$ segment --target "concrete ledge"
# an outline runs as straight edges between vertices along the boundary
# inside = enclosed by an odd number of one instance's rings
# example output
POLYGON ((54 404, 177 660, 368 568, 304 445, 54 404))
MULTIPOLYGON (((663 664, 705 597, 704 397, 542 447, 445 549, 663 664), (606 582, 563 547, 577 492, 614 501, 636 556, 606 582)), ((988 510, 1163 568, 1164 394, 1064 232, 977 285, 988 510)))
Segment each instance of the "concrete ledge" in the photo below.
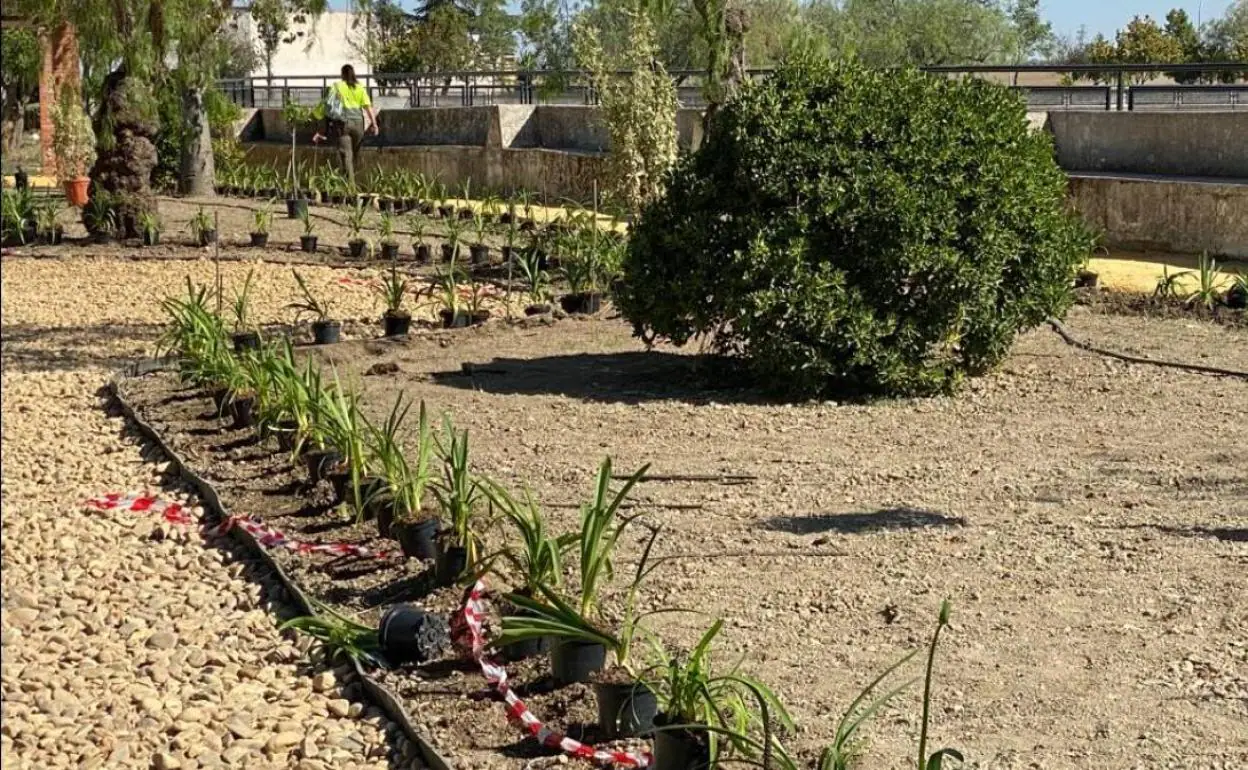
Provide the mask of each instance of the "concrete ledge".
POLYGON ((1248 178, 1248 112, 1154 112, 1050 112, 1046 126, 1053 133, 1059 166, 1070 172, 1090 171, 1237 178, 1248 178))
POLYGON ((1242 258, 1248 257, 1248 179, 1223 180, 1214 178, 1092 173, 1072 173, 1069 184, 1070 198, 1077 211, 1093 226, 1101 230, 1110 248, 1159 251, 1194 254, 1206 251, 1214 255, 1242 258))

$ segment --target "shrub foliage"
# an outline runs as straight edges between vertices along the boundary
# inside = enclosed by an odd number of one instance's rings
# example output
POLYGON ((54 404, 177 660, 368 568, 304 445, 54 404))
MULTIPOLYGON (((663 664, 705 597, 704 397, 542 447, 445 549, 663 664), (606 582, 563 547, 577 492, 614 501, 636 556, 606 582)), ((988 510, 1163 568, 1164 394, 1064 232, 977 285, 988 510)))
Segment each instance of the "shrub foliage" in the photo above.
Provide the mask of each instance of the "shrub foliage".
POLYGON ((677 165, 664 196, 644 209, 634 228, 617 303, 643 340, 665 338, 679 345, 705 335, 719 352, 740 355, 765 379, 789 391, 812 395, 831 389, 880 394, 925 394, 950 390, 968 374, 983 373, 1004 358, 1016 333, 1068 309, 1074 275, 1093 245, 1085 227, 1067 208, 1065 175, 1057 168, 1048 135, 1028 129, 1023 102, 1006 89, 975 79, 956 81, 912 71, 871 71, 854 64, 801 60, 788 63, 764 82, 750 86, 716 116, 701 148, 677 165))

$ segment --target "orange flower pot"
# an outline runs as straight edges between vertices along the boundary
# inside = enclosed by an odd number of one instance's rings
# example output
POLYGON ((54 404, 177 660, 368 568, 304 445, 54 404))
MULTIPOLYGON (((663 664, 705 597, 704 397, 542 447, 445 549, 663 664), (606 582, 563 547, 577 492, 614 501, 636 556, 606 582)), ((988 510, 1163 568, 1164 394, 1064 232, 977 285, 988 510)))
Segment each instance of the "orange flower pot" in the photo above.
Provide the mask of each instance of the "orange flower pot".
POLYGON ((88 189, 90 181, 89 177, 80 177, 63 181, 63 185, 68 202, 72 205, 78 207, 82 207, 86 205, 88 201, 88 189))

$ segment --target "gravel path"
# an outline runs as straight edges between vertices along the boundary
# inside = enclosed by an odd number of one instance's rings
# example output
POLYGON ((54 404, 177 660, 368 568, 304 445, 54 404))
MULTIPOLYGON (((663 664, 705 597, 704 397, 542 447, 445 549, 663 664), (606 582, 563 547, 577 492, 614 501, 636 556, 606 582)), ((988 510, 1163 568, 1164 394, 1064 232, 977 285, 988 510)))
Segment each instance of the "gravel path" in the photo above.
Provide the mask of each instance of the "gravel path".
MULTIPOLYGON (((97 392, 113 363, 146 349, 154 330, 145 326, 113 327, 114 322, 156 322, 156 302, 184 273, 126 263, 6 261, 3 276, 3 708, 2 747, 4 768, 205 768, 224 767, 321 769, 412 767, 413 748, 377 710, 355 700, 359 689, 346 672, 310 669, 304 647, 276 632, 275 619, 285 608, 276 578, 229 549, 229 542, 158 526, 142 513, 83 513, 79 501, 105 492, 157 489, 166 497, 194 503, 127 432, 121 420, 102 411, 97 392)), ((262 305, 261 320, 271 320, 284 298, 262 305)))

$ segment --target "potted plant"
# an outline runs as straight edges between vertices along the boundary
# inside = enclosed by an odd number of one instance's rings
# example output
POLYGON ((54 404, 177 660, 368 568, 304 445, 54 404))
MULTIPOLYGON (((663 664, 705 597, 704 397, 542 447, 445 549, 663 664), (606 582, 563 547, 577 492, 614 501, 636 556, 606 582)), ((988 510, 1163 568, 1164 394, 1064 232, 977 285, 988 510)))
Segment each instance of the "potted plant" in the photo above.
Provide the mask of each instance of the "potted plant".
POLYGON ((722 629, 723 620, 716 620, 687 655, 672 656, 658 643, 653 644, 648 684, 657 697, 661 712, 655 716, 654 767, 664 770, 683 770, 690 767, 717 767, 731 759, 750 765, 768 753, 776 765, 783 768, 796 767, 787 752, 772 733, 772 720, 785 730, 795 729, 792 718, 774 693, 764 683, 740 673, 739 664, 724 672, 717 671, 711 660, 711 644, 722 629))
POLYGON ((437 212, 440 218, 448 220, 456 217, 456 208, 450 201, 448 195, 448 191, 445 185, 438 184, 436 190, 437 202, 437 212))
MULTIPOLYGON (((252 247, 263 247, 267 246, 272 218, 272 203, 270 202, 253 212, 253 228, 250 234, 250 242, 252 247)), ((302 211, 303 217, 307 215, 306 205, 302 211)))
POLYGON ((0 192, 0 213, 2 217, 3 235, 2 240, 4 246, 15 246, 24 245, 34 240, 37 234, 36 214, 33 195, 28 188, 11 190, 7 189, 0 192))
POLYGON ((430 486, 440 507, 442 517, 448 526, 439 536, 435 572, 439 585, 450 585, 463 575, 476 569, 480 555, 480 539, 474 527, 474 520, 478 507, 484 499, 478 482, 469 469, 469 435, 467 430, 456 432, 448 415, 444 415, 444 436, 442 441, 435 440, 435 448, 443 463, 442 478, 430 486))
POLYGON ((103 244, 111 242, 116 235, 118 227, 118 220, 112 197, 106 190, 96 188, 83 211, 83 222, 94 243, 103 244))
POLYGON ((330 663, 340 660, 352 660, 367 666, 381 666, 383 656, 387 663, 422 662, 437 659, 451 646, 450 630, 446 620, 437 614, 410 605, 400 604, 391 607, 381 618, 377 629, 369 628, 334 611, 319 601, 311 599, 317 614, 290 619, 279 630, 291 629, 310 636, 321 645, 323 657, 330 663))
POLYGON ((431 475, 431 464, 433 445, 425 405, 421 401, 416 455, 413 461, 395 443, 394 451, 378 453, 380 468, 388 486, 389 506, 383 506, 378 513, 378 529, 382 536, 391 536, 398 541, 405 556, 429 561, 437 559, 437 538, 440 522, 436 510, 424 507, 424 497, 431 475))
POLYGON ((148 247, 155 246, 159 244, 162 226, 158 215, 152 211, 145 211, 139 214, 138 220, 141 236, 141 242, 143 246, 148 247))
POLYGON ((212 219, 208 215, 202 206, 190 221, 190 227, 194 241, 199 247, 204 247, 216 242, 217 238, 217 232, 212 219))
POLYGON ((533 194, 526 190, 522 190, 518 193, 517 198, 521 205, 524 216, 520 224, 520 230, 526 232, 534 232, 537 228, 537 224, 533 217, 533 194))
POLYGON ((449 263, 453 264, 457 262, 459 254, 459 243, 464 227, 463 223, 455 216, 445 220, 446 240, 442 245, 441 250, 443 263, 449 263))
POLYGON ((471 325, 481 325, 490 319, 491 311, 485 307, 486 299, 497 294, 492 284, 470 280, 462 291, 466 298, 465 308, 471 325))
POLYGON ((529 316, 544 314, 551 312, 551 306, 549 302, 549 274, 542 267, 540 254, 535 250, 529 249, 522 258, 517 259, 526 289, 528 300, 524 313, 529 316))
POLYGON ((96 141, 90 119, 85 112, 76 89, 64 89, 53 111, 53 152, 56 159, 58 174, 62 182, 68 202, 72 205, 81 208, 87 204, 89 183, 88 172, 96 160, 96 141))
POLYGON ((381 239, 381 257, 386 260, 391 261, 397 260, 399 249, 399 244, 394 238, 394 215, 383 210, 379 219, 379 228, 381 239))
POLYGON ((457 216, 460 220, 469 221, 475 218, 476 212, 472 206, 471 187, 471 178, 465 178, 461 188, 461 201, 463 205, 458 208, 457 216))
MULTIPOLYGON (((525 487, 523 500, 518 500, 495 482, 485 478, 483 487, 492 509, 513 526, 519 537, 519 546, 508 545, 485 560, 491 565, 500 560, 508 564, 520 585, 513 593, 531 599, 538 597, 543 585, 558 588, 562 580, 562 564, 567 553, 578 541, 577 533, 567 533, 557 536, 548 532, 546 523, 529 490, 525 487)), ((499 651, 505 660, 516 661, 526 659, 549 651, 550 637, 535 637, 499 646, 499 651)), ((512 607, 505 614, 524 617, 529 614, 520 608, 512 607)))
POLYGON ((398 180, 398 173, 389 173, 379 170, 374 178, 373 190, 377 195, 378 208, 380 212, 392 214, 395 209, 395 196, 398 180))
POLYGON ((305 253, 314 253, 317 251, 318 239, 315 233, 315 226, 309 212, 306 210, 301 213, 300 219, 304 229, 303 233, 300 237, 300 244, 301 250, 305 253))
POLYGON ((424 242, 424 235, 426 231, 427 223, 426 217, 420 213, 415 213, 408 216, 408 225, 413 237, 413 246, 415 259, 418 264, 425 265, 432 261, 429 245, 424 242))
POLYGON ((427 290, 441 323, 443 329, 468 327, 472 319, 461 298, 461 287, 457 267, 453 264, 444 270, 439 270, 427 290))
POLYGON ((292 100, 287 100, 282 109, 283 120, 290 131, 291 147, 288 169, 288 181, 289 193, 286 199, 287 213, 289 219, 298 218, 301 211, 306 211, 310 200, 302 194, 300 182, 300 167, 297 161, 297 133, 300 125, 310 122, 312 118, 312 109, 297 103, 292 100))
POLYGON ((64 231, 62 226, 57 221, 58 212, 52 203, 48 202, 34 208, 34 219, 37 238, 43 243, 49 245, 57 245, 61 243, 64 231))
POLYGON ((397 273, 397 262, 392 262, 388 276, 384 279, 377 290, 386 305, 386 309, 383 315, 384 336, 390 337, 407 335, 410 329, 411 319, 411 314, 403 308, 403 300, 408 290, 409 282, 397 273))
POLYGON ((489 228, 487 217, 483 214, 472 219, 477 241, 470 245, 470 255, 471 263, 475 266, 481 266, 488 265, 490 261, 490 250, 488 245, 485 241, 489 228))
POLYGON ((241 290, 235 290, 231 308, 234 318, 234 329, 232 340, 236 354, 249 350, 258 350, 260 346, 260 336, 250 323, 250 300, 254 276, 254 269, 248 271, 241 290))
POLYGON ((348 247, 350 257, 358 259, 363 256, 367 243, 361 234, 367 217, 367 208, 364 202, 357 200, 349 210, 347 222, 350 235, 348 247))
POLYGON ((503 214, 501 220, 503 225, 504 245, 502 249, 502 259, 504 264, 514 266, 517 253, 516 247, 521 233, 517 216, 513 204, 509 204, 507 212, 503 214))
MULTIPOLYGON (((579 595, 574 606, 548 585, 538 585, 540 596, 531 598, 512 593, 506 597, 510 603, 526 612, 525 616, 505 616, 498 644, 503 645, 546 636, 552 637, 551 666, 556 683, 562 685, 588 681, 605 666, 608 649, 615 653, 617 667, 627 668, 631 663, 631 649, 640 616, 627 610, 625 621, 616 632, 609 629, 601 613, 601 591, 613 572, 613 553, 617 543, 629 524, 641 514, 619 516, 620 506, 648 469, 648 464, 630 476, 614 496, 610 489, 612 464, 608 457, 600 466, 595 486, 594 499, 581 508, 579 595)), ((654 569, 648 563, 648 554, 655 540, 651 537, 630 588, 630 605, 634 606, 639 583, 654 569)))
POLYGON ((305 313, 312 315, 315 319, 312 324, 315 343, 319 345, 332 344, 340 340, 341 323, 329 318, 330 304, 315 297, 300 274, 292 269, 300 295, 300 300, 288 306, 296 311, 295 323, 298 323, 300 316, 305 313))
POLYGON ((365 504, 366 498, 364 481, 369 472, 371 456, 366 442, 367 434, 366 422, 360 410, 360 394, 354 390, 343 387, 335 371, 335 381, 329 392, 329 397, 322 402, 319 417, 327 443, 338 451, 340 461, 328 469, 326 475, 332 481, 338 499, 348 502, 354 511, 357 522, 363 521, 370 511, 365 504))

